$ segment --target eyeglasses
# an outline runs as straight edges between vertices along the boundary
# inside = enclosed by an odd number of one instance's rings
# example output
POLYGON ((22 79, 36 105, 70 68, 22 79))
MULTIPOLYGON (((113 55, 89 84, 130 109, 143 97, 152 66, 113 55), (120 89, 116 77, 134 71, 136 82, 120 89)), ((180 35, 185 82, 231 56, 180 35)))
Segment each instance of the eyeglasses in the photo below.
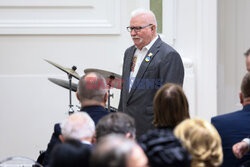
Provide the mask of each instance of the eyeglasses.
POLYGON ((132 32, 134 30, 136 33, 141 31, 141 29, 143 29, 147 27, 154 25, 152 24, 147 24, 149 25, 142 26, 130 27, 126 27, 128 31, 128 32, 132 32))

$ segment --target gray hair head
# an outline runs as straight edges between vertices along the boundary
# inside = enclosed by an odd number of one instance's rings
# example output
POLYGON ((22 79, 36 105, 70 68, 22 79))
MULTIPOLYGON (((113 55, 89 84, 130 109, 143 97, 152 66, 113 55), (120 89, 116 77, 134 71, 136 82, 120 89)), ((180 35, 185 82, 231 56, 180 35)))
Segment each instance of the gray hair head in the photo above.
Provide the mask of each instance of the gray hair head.
POLYGON ((94 122, 88 114, 84 112, 77 112, 79 113, 75 113, 69 116, 67 120, 66 120, 61 124, 62 134, 65 139, 72 139, 81 140, 84 138, 88 138, 93 136, 95 131, 95 126, 94 122))
POLYGON ((149 24, 152 24, 156 26, 156 31, 157 29, 157 21, 154 13, 150 10, 142 8, 138 8, 131 12, 131 17, 130 19, 139 15, 145 15, 145 18, 149 24))

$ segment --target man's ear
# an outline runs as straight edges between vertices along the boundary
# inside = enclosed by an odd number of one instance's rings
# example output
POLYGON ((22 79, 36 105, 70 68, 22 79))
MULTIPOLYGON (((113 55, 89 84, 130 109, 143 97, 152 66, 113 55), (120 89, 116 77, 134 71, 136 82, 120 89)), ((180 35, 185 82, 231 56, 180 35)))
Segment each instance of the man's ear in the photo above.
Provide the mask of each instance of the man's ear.
POLYGON ((59 135, 59 138, 62 143, 65 141, 64 137, 61 135, 59 135))
POLYGON ((155 32, 156 30, 156 26, 154 25, 151 26, 151 31, 155 32))
POLYGON ((244 101, 244 97, 242 93, 241 91, 239 94, 240 102, 243 106, 244 101))
POLYGON ((80 101, 79 94, 80 93, 76 92, 76 96, 79 101, 80 101))
POLYGON ((108 99, 108 97, 109 95, 107 91, 104 96, 104 101, 105 105, 108 99))
POLYGON ((131 133, 127 133, 126 132, 125 137, 129 139, 135 140, 135 135, 134 137, 131 133))

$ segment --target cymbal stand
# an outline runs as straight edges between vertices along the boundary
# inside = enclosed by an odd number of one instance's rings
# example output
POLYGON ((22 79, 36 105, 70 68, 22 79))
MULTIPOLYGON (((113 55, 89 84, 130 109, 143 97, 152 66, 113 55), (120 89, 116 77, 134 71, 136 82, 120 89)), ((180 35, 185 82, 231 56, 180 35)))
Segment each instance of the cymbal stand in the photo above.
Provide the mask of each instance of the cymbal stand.
POLYGON ((110 77, 109 75, 109 82, 107 84, 109 88, 108 89, 108 112, 110 112, 110 102, 111 98, 110 100, 111 96, 113 99, 113 94, 110 94, 110 90, 112 81, 116 78, 115 77, 111 75, 110 77))
MULTIPOLYGON (((72 75, 68 73, 69 85, 69 110, 68 111, 69 115, 74 113, 74 111, 72 103, 72 93, 71 95, 72 91, 72 75)), ((72 66, 72 70, 76 71, 75 70, 78 68, 76 66, 72 66)))

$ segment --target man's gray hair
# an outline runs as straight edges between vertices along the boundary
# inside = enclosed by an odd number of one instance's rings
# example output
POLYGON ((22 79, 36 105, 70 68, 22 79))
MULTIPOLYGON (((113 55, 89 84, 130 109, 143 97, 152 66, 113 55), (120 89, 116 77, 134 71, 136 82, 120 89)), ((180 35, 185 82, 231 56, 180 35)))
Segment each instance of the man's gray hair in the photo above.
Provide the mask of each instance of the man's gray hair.
POLYGON ((65 139, 73 139, 80 140, 84 138, 88 138, 93 136, 95 131, 95 126, 94 122, 88 114, 84 112, 77 112, 79 113, 75 113, 69 116, 67 120, 66 120, 61 124, 62 134, 65 139))
MULTIPOLYGON (((147 15, 151 15, 153 18, 152 23, 151 24, 155 25, 157 29, 157 21, 154 13, 150 10, 142 8, 137 8, 139 9, 135 9, 135 10, 131 12, 131 18, 130 19, 136 16, 143 14, 147 15)), ((149 19, 148 22, 150 22, 149 19)), ((148 18, 147 16, 146 19, 148 18)))
POLYGON ((85 75, 79 80, 78 87, 78 93, 80 100, 81 101, 85 99, 91 100, 95 100, 99 102, 103 102, 104 97, 106 92, 107 92, 107 84, 105 79, 101 74, 97 73, 89 73, 85 75))

